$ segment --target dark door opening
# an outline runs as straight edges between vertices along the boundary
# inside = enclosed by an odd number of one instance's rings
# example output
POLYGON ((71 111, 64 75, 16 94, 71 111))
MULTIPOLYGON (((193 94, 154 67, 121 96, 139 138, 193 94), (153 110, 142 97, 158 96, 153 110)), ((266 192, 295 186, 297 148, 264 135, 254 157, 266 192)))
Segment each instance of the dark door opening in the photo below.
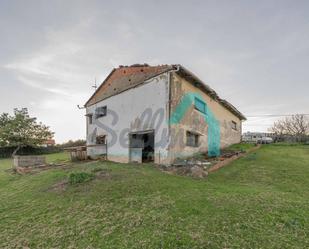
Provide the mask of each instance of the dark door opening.
POLYGON ((130 161, 133 162, 154 162, 154 131, 144 131, 142 132, 130 133, 129 136, 129 142, 130 146, 129 150, 130 156, 130 161))

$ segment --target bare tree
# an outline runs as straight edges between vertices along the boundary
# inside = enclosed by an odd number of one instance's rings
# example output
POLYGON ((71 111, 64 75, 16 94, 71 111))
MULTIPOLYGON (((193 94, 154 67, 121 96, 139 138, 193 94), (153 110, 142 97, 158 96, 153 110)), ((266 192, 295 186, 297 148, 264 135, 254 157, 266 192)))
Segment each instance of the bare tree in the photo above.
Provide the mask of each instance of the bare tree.
POLYGON ((309 120, 305 115, 301 114, 297 114, 290 117, 287 117, 278 121, 274 122, 273 127, 269 130, 273 133, 280 139, 281 139, 286 136, 292 136, 295 140, 299 142, 303 142, 306 141, 308 135, 309 137, 309 120))

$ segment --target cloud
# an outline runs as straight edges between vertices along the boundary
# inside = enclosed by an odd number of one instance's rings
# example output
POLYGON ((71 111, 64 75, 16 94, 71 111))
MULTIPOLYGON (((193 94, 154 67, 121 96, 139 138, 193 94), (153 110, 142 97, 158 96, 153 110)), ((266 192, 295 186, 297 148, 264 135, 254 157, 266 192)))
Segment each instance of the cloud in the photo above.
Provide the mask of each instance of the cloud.
POLYGON ((69 97, 73 95, 68 92, 62 89, 64 88, 54 88, 47 85, 49 84, 46 84, 47 80, 45 78, 45 84, 39 83, 43 81, 38 81, 37 79, 33 77, 31 78, 27 78, 24 76, 18 76, 19 81, 20 81, 26 85, 31 87, 36 88, 40 90, 55 94, 60 95, 66 96, 69 97))
MULTIPOLYGON (((295 112, 305 112, 308 106, 309 46, 307 42, 309 35, 309 18, 307 14, 308 5, 305 1, 294 5, 287 2, 264 1, 248 3, 242 1, 234 3, 226 2, 214 3, 207 1, 187 2, 171 1, 160 4, 156 1, 150 1, 145 4, 141 1, 122 2, 120 9, 119 2, 85 1, 55 1, 43 3, 32 1, 23 4, 11 1, 0 6, 1 21, 0 28, 2 36, 0 52, 0 106, 5 112, 16 106, 29 106, 34 114, 50 125, 56 132, 57 140, 62 141, 72 138, 83 137, 85 132, 83 111, 76 109, 77 104, 83 105, 93 92, 92 86, 96 77, 98 83, 102 82, 112 68, 121 65, 146 62, 152 64, 179 63, 187 67, 218 92, 221 97, 225 98, 247 115, 295 112)), ((252 130, 266 129, 272 121, 261 119, 256 119, 243 124, 252 130)))

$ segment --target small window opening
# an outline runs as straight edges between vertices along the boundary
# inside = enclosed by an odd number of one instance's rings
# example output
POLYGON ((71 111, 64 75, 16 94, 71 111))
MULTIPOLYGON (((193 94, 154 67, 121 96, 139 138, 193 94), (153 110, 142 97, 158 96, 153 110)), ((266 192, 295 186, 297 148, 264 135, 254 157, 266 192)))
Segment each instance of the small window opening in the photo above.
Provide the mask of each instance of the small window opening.
POLYGON ((96 139, 96 144, 104 144, 105 146, 106 142, 106 135, 99 135, 101 136, 97 136, 96 139))
POLYGON ((199 137, 200 136, 196 134, 191 132, 187 131, 186 136, 186 142, 187 146, 194 147, 198 147, 199 137))
POLYGON ((93 115, 91 114, 87 116, 89 117, 88 118, 89 124, 92 124, 93 122, 93 115))
POLYGON ((232 128, 232 129, 237 130, 237 123, 234 121, 233 120, 231 124, 232 128))
POLYGON ((201 100, 197 98, 196 97, 194 101, 195 109, 205 114, 206 112, 206 103, 201 100))
POLYGON ((107 106, 102 106, 104 107, 100 107, 96 108, 96 112, 95 110, 96 115, 96 119, 100 118, 101 117, 106 116, 107 112, 107 106))

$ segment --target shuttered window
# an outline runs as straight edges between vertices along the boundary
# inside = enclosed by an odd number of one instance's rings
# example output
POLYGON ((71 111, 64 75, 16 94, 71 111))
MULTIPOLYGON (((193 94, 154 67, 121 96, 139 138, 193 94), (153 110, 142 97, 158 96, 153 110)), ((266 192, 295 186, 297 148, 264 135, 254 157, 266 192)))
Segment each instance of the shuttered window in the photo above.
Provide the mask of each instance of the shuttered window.
POLYGON ((195 110, 196 109, 201 112, 205 114, 206 112, 206 103, 201 100, 197 98, 196 97, 194 102, 195 106, 195 110))

